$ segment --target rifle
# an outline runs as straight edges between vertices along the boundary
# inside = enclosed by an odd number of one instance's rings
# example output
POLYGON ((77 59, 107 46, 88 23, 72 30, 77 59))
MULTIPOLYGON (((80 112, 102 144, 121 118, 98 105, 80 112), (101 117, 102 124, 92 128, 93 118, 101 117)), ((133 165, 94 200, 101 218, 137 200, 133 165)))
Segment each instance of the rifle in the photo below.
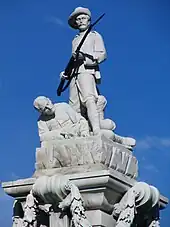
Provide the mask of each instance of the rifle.
POLYGON ((75 52, 76 54, 76 56, 74 57, 72 56, 69 61, 64 71, 65 78, 61 78, 60 84, 59 85, 57 89, 57 95, 60 96, 62 92, 66 90, 66 89, 69 85, 71 82, 72 78, 73 78, 76 71, 77 67, 78 58, 80 50, 87 36, 90 32, 94 26, 95 25, 102 19, 105 14, 105 13, 101 15, 94 23, 90 25, 83 37, 78 46, 75 52), (68 80, 67 84, 64 87, 65 81, 66 80, 68 80))

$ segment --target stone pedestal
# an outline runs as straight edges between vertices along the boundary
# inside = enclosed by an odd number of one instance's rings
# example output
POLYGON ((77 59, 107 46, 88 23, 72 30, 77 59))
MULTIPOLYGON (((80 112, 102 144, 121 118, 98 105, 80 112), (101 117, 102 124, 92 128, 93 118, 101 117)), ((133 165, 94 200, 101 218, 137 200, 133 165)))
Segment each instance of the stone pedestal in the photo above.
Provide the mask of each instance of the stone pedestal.
POLYGON ((36 149, 36 159, 35 168, 36 170, 34 174, 35 178, 45 174, 52 175, 58 173, 64 174, 77 172, 77 166, 82 166, 82 171, 84 168, 84 172, 95 169, 97 167, 93 164, 103 164, 103 166, 98 169, 106 169, 108 168, 116 170, 121 173, 132 178, 137 178, 138 174, 138 163, 136 158, 131 151, 126 148, 122 145, 114 142, 110 140, 103 136, 92 136, 84 138, 78 137, 73 139, 65 140, 54 140, 46 141, 41 144, 41 147, 36 149), (71 167, 66 169, 65 167, 71 167))
MULTIPOLYGON (((121 145, 108 140, 104 137, 90 137, 85 139, 79 138, 75 140, 66 140, 59 143, 55 141, 47 142, 37 149, 36 162, 36 170, 32 178, 24 179, 8 182, 4 182, 2 186, 7 194, 11 196, 24 207, 27 195, 28 195, 39 178, 40 180, 43 175, 47 180, 51 177, 56 178, 49 186, 42 179, 39 190, 41 195, 43 190, 43 197, 41 207, 43 208, 39 214, 38 219, 38 224, 44 227, 70 227, 70 222, 71 218, 67 209, 64 213, 59 207, 59 203, 63 200, 66 195, 60 187, 59 183, 63 188, 62 180, 67 179, 77 187, 84 202, 85 212, 87 219, 92 226, 115 227, 117 218, 113 215, 114 205, 120 202, 125 193, 127 193, 137 182, 136 180, 138 169, 137 161, 131 152, 121 145), (44 207, 46 203, 53 204, 48 213, 44 212, 44 207), (60 182, 56 182, 58 178, 60 182)), ((144 203, 145 203, 145 196, 149 202, 149 206, 151 206, 150 201, 153 202, 158 198, 158 203, 159 209, 165 208, 168 202, 167 198, 160 196, 157 194, 152 194, 149 186, 144 190, 140 190, 140 184, 138 187, 136 198, 144 203)), ((19 214, 19 218, 23 218, 19 214)), ((14 226, 19 227, 19 225, 14 226)))
MULTIPOLYGON (((112 215, 113 207, 115 203, 119 202, 123 194, 136 183, 136 180, 132 179, 115 170, 109 169, 105 170, 92 171, 84 173, 67 174, 68 179, 76 185, 79 189, 81 194, 84 201, 87 216, 90 223, 94 226, 102 226, 111 227, 115 226, 116 222, 112 215)), ((36 179, 34 178, 30 178, 26 179, 9 182, 3 183, 3 187, 6 193, 22 203, 23 206, 26 196, 30 191, 36 179)), ((61 211, 62 210, 57 209, 50 212, 49 221, 50 224, 49 227, 59 227, 57 226, 65 227, 69 227, 69 218, 66 213, 64 216, 61 211)), ((160 209, 165 208, 167 203, 167 199, 161 196, 160 199, 160 209)), ((56 199, 56 206, 59 202, 56 199)), ((82 169, 82 167, 79 168, 82 169)))

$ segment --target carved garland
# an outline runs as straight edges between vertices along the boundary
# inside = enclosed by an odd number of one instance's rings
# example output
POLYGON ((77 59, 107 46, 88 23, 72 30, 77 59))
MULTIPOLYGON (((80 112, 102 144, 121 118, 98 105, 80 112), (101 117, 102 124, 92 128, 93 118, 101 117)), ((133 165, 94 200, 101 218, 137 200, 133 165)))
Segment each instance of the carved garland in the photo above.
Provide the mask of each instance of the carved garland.
POLYGON ((113 216, 118 219, 117 220, 116 227, 129 227, 133 225, 131 224, 136 224, 136 226, 140 225, 140 223, 134 223, 135 216, 139 218, 137 220, 143 219, 141 220, 146 219, 146 227, 160 227, 159 218, 159 209, 158 205, 159 199, 159 191, 154 187, 147 184, 143 182, 138 182, 130 189, 125 194, 120 201, 120 202, 114 205, 113 216))

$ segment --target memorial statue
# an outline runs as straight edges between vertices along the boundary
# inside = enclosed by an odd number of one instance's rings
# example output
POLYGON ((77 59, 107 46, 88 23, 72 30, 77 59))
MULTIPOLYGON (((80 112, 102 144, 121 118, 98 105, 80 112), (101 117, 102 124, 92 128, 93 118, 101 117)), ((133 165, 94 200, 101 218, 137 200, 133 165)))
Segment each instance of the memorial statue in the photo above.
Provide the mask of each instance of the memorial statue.
POLYGON ((52 137, 58 139, 63 139, 78 136, 82 136, 84 137, 89 135, 89 129, 88 122, 67 103, 60 103, 52 104, 51 100, 49 98, 42 96, 38 96, 34 101, 34 105, 35 109, 39 111, 41 114, 38 120, 38 127, 40 139, 41 142, 45 140, 50 140, 52 137))
MULTIPOLYGON (((106 59, 106 52, 103 40, 100 34, 95 31, 89 32, 80 50, 77 55, 76 51, 78 46, 82 40, 89 27, 91 24, 91 13, 89 9, 81 7, 77 7, 70 16, 68 22, 70 26, 74 29, 78 29, 79 33, 74 39, 72 43, 72 57, 76 59, 78 63, 76 65, 76 70, 74 70, 74 74, 70 84, 70 91, 69 104, 73 107, 75 111, 82 114, 82 108, 87 108, 87 116, 92 128, 93 134, 96 135, 100 132, 99 120, 98 115, 96 103, 97 103, 98 93, 96 86, 96 83, 100 78, 99 64, 106 59)), ((61 77, 68 76, 63 73, 61 73, 61 77)))
POLYGON ((69 103, 54 103, 48 98, 44 96, 39 96, 35 99, 33 104, 35 109, 40 113, 38 120, 38 128, 41 145, 36 150, 35 171, 32 177, 15 181, 5 182, 2 185, 6 193, 15 198, 13 213, 13 227, 53 227, 60 226, 89 227, 93 226, 122 227, 160 227, 160 221, 159 210, 165 208, 168 203, 168 199, 161 195, 158 189, 143 182, 137 182, 138 170, 138 162, 132 151, 136 143, 135 139, 128 137, 123 137, 115 133, 116 123, 111 119, 105 118, 104 114, 107 101, 105 97, 99 93, 96 85, 100 77, 99 64, 106 59, 106 52, 102 38, 100 34, 92 30, 93 26, 102 18, 104 14, 99 17, 95 22, 91 23, 91 13, 88 8, 77 7, 70 16, 68 22, 73 29, 78 29, 79 33, 74 39, 72 43, 72 56, 65 70, 61 74, 61 80, 56 93, 59 95, 70 85, 70 92, 69 103), (65 80, 69 81, 64 87, 65 80))

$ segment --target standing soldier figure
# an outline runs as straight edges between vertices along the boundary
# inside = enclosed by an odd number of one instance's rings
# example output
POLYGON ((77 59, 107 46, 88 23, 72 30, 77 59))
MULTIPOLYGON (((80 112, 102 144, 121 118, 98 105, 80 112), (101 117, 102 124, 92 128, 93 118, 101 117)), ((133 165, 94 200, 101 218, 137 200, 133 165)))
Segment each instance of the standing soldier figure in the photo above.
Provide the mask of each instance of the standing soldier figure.
MULTIPOLYGON (((96 81, 100 79, 100 74, 98 65, 106 59, 106 52, 103 40, 100 34, 95 31, 91 31, 86 38, 80 50, 78 57, 78 66, 75 74, 70 84, 70 92, 69 103, 77 112, 81 113, 81 107, 86 108, 87 110, 87 116, 92 128, 94 136, 100 132, 99 119, 96 105, 98 97, 98 93, 96 87, 96 81)), ((77 7, 69 17, 68 24, 74 29, 78 29, 79 33, 74 39, 72 43, 72 56, 75 57, 76 55, 75 51, 78 46, 91 23, 91 13, 88 8, 77 7)), ((64 74, 60 75, 64 77, 64 74)))

